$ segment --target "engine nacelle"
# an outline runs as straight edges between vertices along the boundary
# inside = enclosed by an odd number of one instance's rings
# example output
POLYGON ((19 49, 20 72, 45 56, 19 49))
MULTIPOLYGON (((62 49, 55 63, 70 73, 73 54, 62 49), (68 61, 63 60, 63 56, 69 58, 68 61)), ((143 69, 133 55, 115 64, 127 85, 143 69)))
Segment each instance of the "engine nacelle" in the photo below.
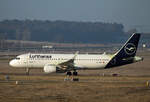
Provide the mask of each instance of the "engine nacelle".
POLYGON ((44 66, 44 72, 47 73, 52 73, 57 71, 57 69, 55 65, 47 64, 44 66))

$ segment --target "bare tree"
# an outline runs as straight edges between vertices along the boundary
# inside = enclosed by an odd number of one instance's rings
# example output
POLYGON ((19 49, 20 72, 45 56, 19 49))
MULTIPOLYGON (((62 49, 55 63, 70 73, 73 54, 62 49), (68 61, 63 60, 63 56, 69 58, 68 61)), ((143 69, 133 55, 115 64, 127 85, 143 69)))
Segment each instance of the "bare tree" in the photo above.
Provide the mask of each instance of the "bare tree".
POLYGON ((30 37, 31 34, 29 30, 27 29, 25 29, 22 33, 22 40, 26 40, 26 41, 30 40, 30 39, 31 35, 30 37))
POLYGON ((6 47, 7 47, 7 45, 5 41, 5 36, 6 34, 5 33, 1 33, 0 36, 0 48, 2 49, 6 47))

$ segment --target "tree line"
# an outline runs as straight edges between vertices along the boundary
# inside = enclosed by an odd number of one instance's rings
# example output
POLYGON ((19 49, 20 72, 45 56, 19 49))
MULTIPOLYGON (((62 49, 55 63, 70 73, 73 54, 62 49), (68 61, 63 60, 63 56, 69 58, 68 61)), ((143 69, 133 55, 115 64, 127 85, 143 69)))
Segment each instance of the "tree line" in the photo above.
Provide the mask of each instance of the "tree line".
POLYGON ((65 21, 54 21, 44 20, 46 21, 38 20, 2 20, 4 21, 0 21, 0 39, 4 38, 7 39, 20 40, 39 41, 43 41, 69 43, 114 43, 119 42, 123 39, 124 35, 124 26, 121 24, 113 23, 93 22, 85 22, 65 21))

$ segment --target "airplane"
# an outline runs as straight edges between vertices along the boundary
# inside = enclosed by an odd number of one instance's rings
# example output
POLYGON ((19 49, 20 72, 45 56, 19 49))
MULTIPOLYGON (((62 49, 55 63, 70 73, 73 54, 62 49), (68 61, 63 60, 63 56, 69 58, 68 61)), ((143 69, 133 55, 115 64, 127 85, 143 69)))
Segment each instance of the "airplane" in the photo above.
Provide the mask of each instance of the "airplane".
POLYGON ((79 54, 79 52, 77 52, 74 54, 37 54, 31 53, 23 54, 18 56, 14 59, 9 62, 9 65, 13 67, 26 68, 26 73, 29 74, 29 70, 33 68, 43 68, 44 72, 47 73, 55 73, 53 72, 60 73, 65 73, 66 71, 66 75, 72 75, 76 76, 78 75, 77 70, 92 70, 107 69, 124 65, 129 64, 136 62, 142 61, 144 59, 141 57, 136 56, 136 52, 138 47, 138 43, 140 38, 141 33, 133 33, 132 35, 120 49, 119 51, 112 55, 105 54, 79 54), (73 73, 71 72, 72 70, 73 72, 73 73))

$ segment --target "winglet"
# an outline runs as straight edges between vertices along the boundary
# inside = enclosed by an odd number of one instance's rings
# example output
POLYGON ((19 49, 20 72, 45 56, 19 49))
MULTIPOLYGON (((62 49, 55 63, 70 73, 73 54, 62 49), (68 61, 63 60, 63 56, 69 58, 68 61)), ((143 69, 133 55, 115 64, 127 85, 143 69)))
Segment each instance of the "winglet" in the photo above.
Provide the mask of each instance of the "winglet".
POLYGON ((77 50, 73 58, 72 59, 74 60, 78 54, 80 52, 78 51, 77 50))

